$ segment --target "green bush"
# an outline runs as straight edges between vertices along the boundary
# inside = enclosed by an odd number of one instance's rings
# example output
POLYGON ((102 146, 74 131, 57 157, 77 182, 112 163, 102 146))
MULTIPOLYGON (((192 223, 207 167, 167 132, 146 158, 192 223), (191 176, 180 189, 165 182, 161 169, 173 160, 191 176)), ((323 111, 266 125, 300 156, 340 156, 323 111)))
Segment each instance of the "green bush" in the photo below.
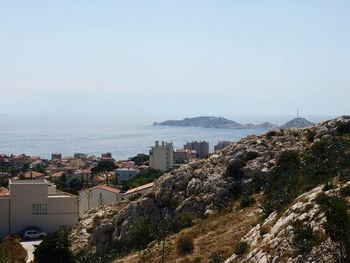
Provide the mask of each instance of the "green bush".
POLYGON ((313 247, 319 243, 319 241, 317 237, 314 233, 312 227, 309 225, 305 225, 301 222, 300 221, 296 221, 293 225, 293 231, 294 235, 292 243, 294 248, 297 252, 299 254, 304 254, 311 251, 313 247))
POLYGON ((69 248, 69 238, 68 240, 69 233, 69 229, 62 227, 55 232, 44 237, 43 241, 36 248, 34 252, 35 262, 38 263, 44 263, 51 262, 49 263, 73 262, 71 254, 69 248))
POLYGON ((317 204, 324 208, 328 208, 330 204, 330 200, 331 198, 327 196, 324 192, 320 192, 322 193, 318 194, 315 200, 317 204))
POLYGON ((244 171, 241 169, 245 166, 245 162, 237 159, 238 160, 233 160, 228 166, 226 170, 225 175, 227 177, 231 177, 235 179, 236 180, 241 179, 244 175, 244 171))
POLYGON ((191 235, 187 234, 186 234, 179 237, 176 244, 177 250, 180 255, 186 255, 192 253, 194 248, 193 238, 191 235))
POLYGON ((216 251, 212 253, 209 258, 209 263, 219 263, 223 262, 224 258, 223 253, 220 251, 216 251))
POLYGON ((248 249, 248 244, 245 242, 242 241, 238 243, 235 248, 234 252, 236 255, 240 255, 239 256, 244 254, 247 253, 248 249))
POLYGON ((259 153, 254 151, 250 151, 246 152, 246 153, 244 157, 244 161, 247 161, 245 162, 252 160, 257 159, 255 158, 259 157, 259 153))
POLYGON ((323 187, 323 191, 328 191, 334 188, 334 184, 333 186, 332 182, 329 182, 329 181, 325 183, 323 187))
POLYGON ((240 203, 240 207, 243 208, 248 207, 254 204, 255 203, 255 199, 253 197, 249 196, 245 196, 241 199, 240 203))
POLYGON ((306 135, 307 139, 309 142, 313 142, 316 135, 316 132, 311 130, 307 130, 306 135))
POLYGON ((350 185, 346 186, 340 189, 340 195, 343 197, 349 197, 350 195, 350 185))
POLYGON ((270 138, 278 135, 279 134, 275 131, 270 131, 266 133, 266 138, 270 139, 270 138))
POLYGON ((179 231, 182 229, 187 228, 193 226, 196 215, 192 212, 182 212, 184 213, 177 214, 175 217, 174 225, 173 227, 175 232, 179 231))
POLYGON ((157 239, 158 235, 155 225, 148 218, 144 217, 139 217, 134 223, 132 226, 129 236, 129 242, 128 246, 131 247, 140 249, 145 247, 152 241, 156 239, 157 239))
POLYGON ((338 122, 336 129, 337 133, 343 135, 341 134, 345 134, 350 133, 350 122, 338 122))

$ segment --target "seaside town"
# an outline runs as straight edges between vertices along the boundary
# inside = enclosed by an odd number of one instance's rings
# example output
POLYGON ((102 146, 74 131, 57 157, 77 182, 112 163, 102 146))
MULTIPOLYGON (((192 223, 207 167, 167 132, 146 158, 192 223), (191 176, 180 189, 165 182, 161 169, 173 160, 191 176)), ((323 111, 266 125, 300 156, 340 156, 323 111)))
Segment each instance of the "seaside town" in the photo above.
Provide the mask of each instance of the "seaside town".
MULTIPOLYGON (((45 235, 56 230, 62 225, 70 227, 75 225, 85 212, 93 208, 120 201, 131 201, 137 199, 151 190, 155 181, 164 173, 196 159, 206 158, 209 154, 209 143, 205 141, 197 141, 187 142, 181 149, 174 149, 172 142, 156 141, 147 154, 142 153, 125 160, 118 160, 110 153, 104 153, 99 156, 89 156, 84 153, 76 153, 72 156, 64 156, 60 153, 52 153, 50 160, 36 156, 0 154, 0 210, 2 214, 0 221, 0 238, 13 233, 24 233, 29 239, 31 235, 45 235)), ((222 149, 230 143, 226 141, 221 141, 214 147, 215 151, 222 149)))

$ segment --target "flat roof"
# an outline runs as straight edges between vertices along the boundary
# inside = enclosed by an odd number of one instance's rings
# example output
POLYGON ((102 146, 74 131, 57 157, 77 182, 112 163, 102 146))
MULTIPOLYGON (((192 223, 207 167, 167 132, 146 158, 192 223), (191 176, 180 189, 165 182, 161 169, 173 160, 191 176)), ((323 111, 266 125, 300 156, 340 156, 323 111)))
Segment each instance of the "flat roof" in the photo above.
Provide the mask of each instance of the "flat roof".
POLYGON ((44 184, 48 185, 47 181, 44 179, 28 179, 22 180, 18 179, 20 180, 11 180, 10 179, 9 184, 44 184))

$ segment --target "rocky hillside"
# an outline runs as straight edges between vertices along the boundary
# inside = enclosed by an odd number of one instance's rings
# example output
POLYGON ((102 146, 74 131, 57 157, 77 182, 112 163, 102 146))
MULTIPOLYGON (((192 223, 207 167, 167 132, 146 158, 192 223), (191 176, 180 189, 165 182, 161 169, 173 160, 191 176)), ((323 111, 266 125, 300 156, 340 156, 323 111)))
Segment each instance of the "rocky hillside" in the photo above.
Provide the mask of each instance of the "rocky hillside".
MULTIPOLYGON (((248 183, 256 174, 266 175, 275 169, 277 159, 283 152, 290 151, 302 152, 316 141, 348 132, 350 117, 341 117, 334 120, 328 121, 306 129, 282 129, 270 132, 261 136, 249 136, 212 155, 206 159, 193 162, 163 176, 156 182, 153 192, 136 201, 126 204, 115 209, 105 208, 111 211, 106 217, 101 214, 97 224, 90 226, 100 211, 90 211, 71 234, 72 251, 76 254, 92 251, 92 253, 101 253, 108 250, 113 246, 122 247, 135 243, 137 236, 135 230, 140 224, 140 219, 144 220, 142 225, 158 226, 165 225, 172 226, 176 225, 179 216, 191 214, 195 218, 194 223, 204 217, 215 213, 222 208, 227 206, 232 197, 242 185, 248 183)), ((285 253, 289 248, 280 244, 290 243, 285 237, 288 233, 286 228, 291 220, 298 216, 295 211, 307 211, 310 222, 318 226, 322 222, 317 211, 313 214, 310 208, 314 206, 314 197, 320 190, 316 188, 297 199, 303 202, 286 210, 281 218, 278 213, 273 212, 259 224, 247 232, 242 240, 249 245, 249 254, 244 258, 251 262, 270 262, 275 259, 279 262, 284 262, 285 253), (276 239, 279 235, 282 239, 276 239)), ((238 262, 245 259, 232 255, 227 262, 238 262)), ((263 214, 258 205, 254 213, 263 214)), ((152 240, 151 234, 148 239, 144 240, 145 245, 152 240)))

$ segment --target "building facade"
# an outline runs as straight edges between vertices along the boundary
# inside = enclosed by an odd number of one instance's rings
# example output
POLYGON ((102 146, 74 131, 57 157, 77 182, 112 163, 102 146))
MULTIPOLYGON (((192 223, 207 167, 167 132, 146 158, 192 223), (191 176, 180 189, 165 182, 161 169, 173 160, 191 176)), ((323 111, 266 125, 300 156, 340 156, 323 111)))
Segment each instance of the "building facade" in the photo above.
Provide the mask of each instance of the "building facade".
POLYGON ((209 143, 205 141, 194 141, 190 142, 187 142, 184 146, 185 149, 194 150, 196 151, 196 157, 202 159, 200 158, 204 158, 208 156, 209 156, 209 143))
POLYGON ((151 147, 151 149, 149 153, 149 164, 150 168, 163 171, 166 171, 172 168, 173 168, 173 153, 174 149, 172 144, 170 141, 170 143, 162 141, 161 144, 157 141, 156 140, 155 145, 156 146, 151 147))
POLYGON ((135 196, 141 196, 150 192, 154 185, 154 183, 152 182, 129 190, 123 193, 118 189, 109 186, 103 185, 99 185, 95 187, 88 189, 83 190, 79 192, 79 216, 82 217, 85 212, 93 208, 99 207, 110 204, 120 201, 124 200, 128 200, 135 196))
POLYGON ((49 184, 46 180, 40 179, 34 180, 14 180, 9 182, 9 192, 0 196, 0 209, 1 213, 0 220, 0 238, 1 238, 11 233, 17 233, 29 226, 39 226, 43 231, 48 233, 56 231, 61 226, 74 226, 78 221, 78 200, 76 196, 57 191, 55 185, 49 184))
POLYGON ((120 190, 104 185, 99 185, 97 186, 89 189, 83 190, 79 192, 79 216, 82 217, 84 213, 92 208, 93 208, 116 202, 122 200, 123 194, 120 193, 120 190))

